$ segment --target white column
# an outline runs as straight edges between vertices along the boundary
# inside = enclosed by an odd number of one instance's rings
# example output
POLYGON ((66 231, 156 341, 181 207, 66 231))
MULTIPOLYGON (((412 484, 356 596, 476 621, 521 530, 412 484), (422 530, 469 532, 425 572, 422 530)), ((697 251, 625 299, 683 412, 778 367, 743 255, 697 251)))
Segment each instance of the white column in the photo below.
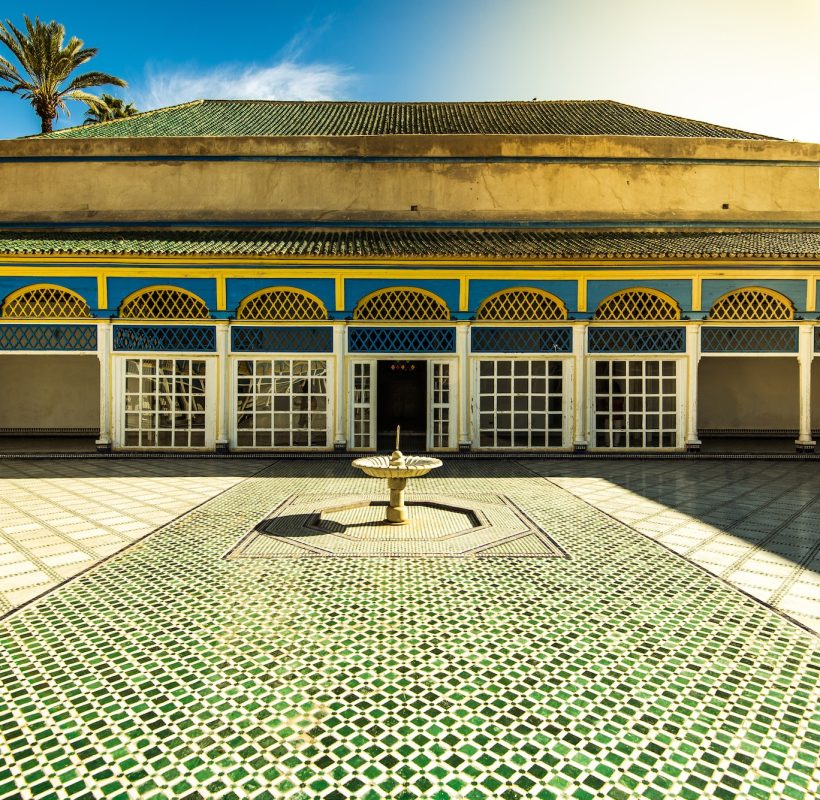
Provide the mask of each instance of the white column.
POLYGON ((698 375, 700 355, 700 341, 701 325, 697 323, 692 323, 686 326, 686 395, 687 399, 686 408, 686 417, 685 450, 690 451, 700 451, 701 443, 698 434, 698 375))
POLYGON ((110 452, 112 445, 112 416, 111 412, 112 392, 111 368, 112 338, 113 326, 108 320, 97 323, 97 354, 99 362, 99 384, 100 400, 99 404, 100 420, 100 428, 99 437, 95 442, 98 452, 110 452))
POLYGON ((334 372, 334 437, 333 444, 335 450, 344 451, 347 447, 346 429, 347 407, 346 401, 347 395, 346 388, 347 378, 345 366, 346 340, 346 322, 335 322, 333 328, 333 347, 335 367, 334 372))
POLYGON ((812 437, 811 426, 811 371, 814 354, 813 337, 813 326, 809 323, 802 323, 799 328, 799 349, 798 353, 800 401, 799 436, 795 443, 798 451, 815 451, 815 442, 812 437))
POLYGON ((572 341, 574 384, 574 405, 573 448, 577 451, 585 451, 588 446, 588 435, 587 426, 588 414, 587 381, 587 344, 588 322, 575 322, 572 328, 572 341))
POLYGON ((230 410, 229 405, 231 394, 230 357, 230 324, 228 320, 217 320, 216 324, 217 346, 217 365, 218 383, 216 415, 216 433, 215 446, 216 452, 226 453, 229 448, 229 420, 230 410))
POLYGON ((465 321, 457 322, 456 333, 456 350, 458 361, 458 377, 453 383, 458 386, 458 447, 460 451, 469 451, 471 447, 471 415, 470 411, 471 393, 469 366, 470 322, 465 321))

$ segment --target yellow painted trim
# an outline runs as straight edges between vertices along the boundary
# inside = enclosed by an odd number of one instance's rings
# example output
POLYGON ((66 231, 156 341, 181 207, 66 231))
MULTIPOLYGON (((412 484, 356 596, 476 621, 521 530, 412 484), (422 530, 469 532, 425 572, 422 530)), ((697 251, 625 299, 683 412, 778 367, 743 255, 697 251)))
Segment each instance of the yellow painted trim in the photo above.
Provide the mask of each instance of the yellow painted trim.
POLYGON ((388 319, 380 320, 360 320, 358 316, 360 312, 361 307, 377 297, 382 295, 393 294, 401 292, 411 292, 428 297, 441 306, 446 313, 446 317, 440 320, 435 318, 428 320, 415 320, 418 321, 448 321, 450 317, 450 310, 448 305, 441 297, 430 291, 419 287, 411 286, 394 286, 383 288, 370 293, 364 297, 360 298, 353 310, 353 319, 358 321, 399 322, 403 320, 392 320, 388 319))
POLYGON ((692 275, 692 311, 701 311, 702 299, 702 279, 700 275, 692 275))
MULTIPOLYGON (((187 295, 202 304, 207 311, 208 307, 204 300, 193 292, 178 286, 172 285, 152 285, 135 291, 123 298, 117 310, 119 316, 121 313, 121 309, 141 296, 150 293, 161 291, 175 291, 187 295)), ((125 319, 141 320, 148 319, 166 319, 166 318, 126 317, 119 317, 125 319)), ((208 318, 191 318, 200 320, 208 318)), ((173 318, 177 320, 182 318, 173 318)))
POLYGON ((794 319, 795 313, 795 305, 792 300, 785 295, 769 288, 758 286, 746 286, 731 290, 716 298, 709 310, 707 318, 714 320, 725 321, 750 321, 761 322, 790 321, 794 319), (790 312, 790 316, 785 320, 739 320, 735 318, 723 317, 712 317, 712 312, 715 306, 725 299, 733 295, 743 295, 752 291, 757 292, 774 298, 786 306, 790 312))
MULTIPOLYGON (((556 296, 544 290, 538 288, 523 286, 518 286, 500 290, 490 295, 482 301, 476 312, 476 320, 487 321, 493 321, 493 318, 482 316, 482 312, 485 306, 498 297, 516 292, 523 292, 542 296, 559 307, 562 315, 560 320, 566 320, 568 315, 566 307, 562 300, 556 296)), ((494 321, 512 322, 517 320, 500 319, 494 321)), ((540 322, 549 320, 525 320, 531 322, 536 321, 540 322)))
POLYGON ((807 290, 806 311, 812 312, 816 311, 817 291, 817 275, 811 275, 807 280, 807 290))
POLYGON ((336 311, 345 311, 345 297, 344 278, 340 275, 335 275, 335 299, 336 311))
POLYGON ((227 293, 226 288, 226 278, 224 274, 220 274, 216 276, 216 302, 218 311, 226 311, 226 297, 227 293))
POLYGON ((619 290, 610 294, 600 301, 593 316, 594 321, 607 322, 618 321, 641 322, 650 322, 670 321, 668 320, 612 320, 604 318, 597 318, 598 309, 599 309, 614 298, 619 296, 632 294, 643 293, 651 295, 660 299, 674 307, 675 311, 675 315, 674 320, 680 320, 681 316, 681 310, 679 305, 676 300, 667 294, 655 289, 650 288, 643 286, 636 286, 619 290))
MULTIPOLYGON (((323 316, 309 321, 324 321, 328 319, 328 312, 323 302, 316 296, 308 292, 298 288, 287 286, 276 286, 274 287, 267 287, 256 291, 242 299, 237 308, 236 319, 246 321, 243 316, 246 306, 255 299, 264 295, 280 292, 286 292, 296 294, 307 298, 311 301, 318 305, 323 316)), ((272 320, 285 322, 290 320, 272 320)))
MULTIPOLYGON (((82 317, 60 317, 54 318, 64 321, 67 319, 75 320, 92 319, 91 311, 87 299, 77 292, 60 285, 51 283, 33 283, 12 291, 3 299, 2 306, 2 314, 4 318, 11 319, 23 319, 22 317, 6 316, 6 309, 8 305, 23 296, 37 290, 46 289, 51 289, 60 291, 72 296, 83 304, 89 308, 89 312, 88 316, 82 317)), ((45 317, 34 317, 39 320, 46 319, 45 317)))
POLYGON ((108 308, 107 276, 103 275, 97 275, 98 308, 102 310, 108 308))
POLYGON ((579 278, 577 284, 577 310, 580 312, 587 312, 587 278, 579 278))
POLYGON ((459 311, 465 312, 469 310, 469 278, 465 276, 462 276, 459 281, 459 311))

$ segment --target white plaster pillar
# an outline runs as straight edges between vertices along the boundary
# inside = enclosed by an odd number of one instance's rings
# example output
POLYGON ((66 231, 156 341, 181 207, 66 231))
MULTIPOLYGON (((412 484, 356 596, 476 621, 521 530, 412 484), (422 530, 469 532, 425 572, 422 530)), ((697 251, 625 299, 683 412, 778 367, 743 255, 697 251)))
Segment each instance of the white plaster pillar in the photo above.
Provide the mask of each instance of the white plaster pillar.
POLYGON ((231 395, 230 354, 230 340, 231 332, 229 320, 216 320, 217 352, 217 360, 218 388, 216 400, 216 427, 215 450, 219 453, 229 452, 229 427, 230 411, 229 404, 231 395))
POLYGON ((686 404, 685 433, 685 450, 695 452, 700 451, 701 443, 698 433, 698 376, 700 353, 701 324, 691 323, 686 326, 686 404))
POLYGON ((347 400, 346 384, 347 380, 345 365, 346 343, 346 322, 334 322, 333 329, 334 377, 334 434, 333 445, 335 450, 342 451, 347 450, 346 424, 347 400))
POLYGON ((814 326, 809 323, 802 323, 799 327, 799 346, 798 355, 800 398, 799 434, 795 443, 797 451, 804 451, 813 452, 816 444, 812 437, 811 424, 811 372, 814 355, 814 326))
POLYGON ((99 437, 95 442, 98 452, 111 452, 113 436, 111 407, 112 401, 112 338, 113 326, 109 320, 97 322, 97 356, 99 361, 100 425, 99 437))
POLYGON ((573 449, 577 451, 586 451, 589 441, 587 426, 588 414, 587 344, 588 322, 575 322, 572 327, 572 341, 574 384, 574 396, 573 400, 574 412, 573 435, 573 449))
POLYGON ((471 324, 467 321, 459 321, 456 328, 456 351, 458 360, 457 369, 457 376, 453 376, 453 385, 458 387, 458 450, 463 451, 469 451, 472 445, 471 438, 471 428, 472 430, 470 407, 471 399, 471 391, 469 369, 470 337, 471 324))

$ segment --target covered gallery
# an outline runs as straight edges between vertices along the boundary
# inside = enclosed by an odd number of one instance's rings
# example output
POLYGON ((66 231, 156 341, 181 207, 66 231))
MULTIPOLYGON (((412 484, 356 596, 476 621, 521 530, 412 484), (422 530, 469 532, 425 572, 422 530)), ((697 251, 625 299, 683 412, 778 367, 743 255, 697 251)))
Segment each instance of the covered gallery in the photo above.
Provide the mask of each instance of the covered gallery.
POLYGON ((790 435, 800 449, 812 449, 820 412, 815 351, 820 345, 816 288, 820 271, 820 149, 609 102, 417 103, 315 103, 203 101, 0 145, 0 433, 92 433, 102 449, 166 450, 385 449, 396 424, 402 425, 408 450, 697 450, 703 435, 790 435))

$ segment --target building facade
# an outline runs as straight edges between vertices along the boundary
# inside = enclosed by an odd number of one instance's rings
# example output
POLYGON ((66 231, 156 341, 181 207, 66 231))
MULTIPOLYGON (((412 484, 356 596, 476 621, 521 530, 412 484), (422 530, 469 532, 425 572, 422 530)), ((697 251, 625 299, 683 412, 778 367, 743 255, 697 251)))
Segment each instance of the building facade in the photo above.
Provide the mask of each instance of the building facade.
POLYGON ((778 140, 606 102, 443 104, 275 103, 205 101, 0 145, 0 433, 86 433, 104 450, 259 451, 388 449, 398 423, 408 450, 656 452, 698 449, 703 435, 792 435, 799 450, 812 450, 820 419, 820 380, 813 358, 820 345, 816 287, 820 276, 820 146, 778 140))

